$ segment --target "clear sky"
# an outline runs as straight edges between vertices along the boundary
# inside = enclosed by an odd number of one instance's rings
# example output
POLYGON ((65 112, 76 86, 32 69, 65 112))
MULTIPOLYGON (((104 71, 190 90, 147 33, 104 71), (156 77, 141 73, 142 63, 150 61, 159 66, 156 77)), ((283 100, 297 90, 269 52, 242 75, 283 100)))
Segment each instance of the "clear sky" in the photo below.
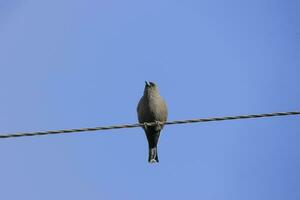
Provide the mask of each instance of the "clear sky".
MULTIPOLYGON (((251 0, 246 1, 230 0, 177 1, 159 0, 149 1, 127 0, 53 0, 49 1, 29 0, 0 0, 0 134, 29 131, 100 126, 137 122, 136 107, 143 92, 145 80, 156 81, 169 107, 169 120, 173 120, 232 115, 300 110, 299 74, 300 70, 300 3, 296 0, 251 0)), ((7 200, 25 199, 34 200, 73 199, 142 200, 165 199, 248 200, 300 200, 300 116, 283 117, 168 126, 163 130, 159 146, 159 165, 151 165, 147 163, 148 152, 146 138, 141 128, 72 134, 30 137, 0 140, 1 161, 0 170, 0 198, 7 200)))

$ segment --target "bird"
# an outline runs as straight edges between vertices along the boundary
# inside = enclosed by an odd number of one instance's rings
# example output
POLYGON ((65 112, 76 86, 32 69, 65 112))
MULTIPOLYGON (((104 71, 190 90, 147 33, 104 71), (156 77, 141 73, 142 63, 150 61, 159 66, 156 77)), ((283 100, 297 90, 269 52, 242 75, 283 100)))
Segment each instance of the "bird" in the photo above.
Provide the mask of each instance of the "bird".
POLYGON ((159 163, 157 147, 160 135, 160 133, 164 126, 164 122, 166 122, 168 117, 168 110, 166 102, 160 94, 157 84, 153 82, 145 81, 144 93, 139 102, 137 108, 138 119, 139 123, 145 124, 143 127, 148 141, 149 151, 148 163, 159 163), (147 126, 146 123, 150 122, 154 122, 157 123, 153 126, 147 126))

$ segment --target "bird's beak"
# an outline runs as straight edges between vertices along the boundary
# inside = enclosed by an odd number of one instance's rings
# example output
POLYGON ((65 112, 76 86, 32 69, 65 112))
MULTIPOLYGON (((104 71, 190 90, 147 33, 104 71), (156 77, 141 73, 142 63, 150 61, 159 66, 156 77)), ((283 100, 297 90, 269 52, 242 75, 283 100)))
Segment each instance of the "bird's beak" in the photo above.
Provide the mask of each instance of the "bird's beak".
POLYGON ((148 86, 150 86, 150 82, 146 81, 145 80, 145 85, 148 86))

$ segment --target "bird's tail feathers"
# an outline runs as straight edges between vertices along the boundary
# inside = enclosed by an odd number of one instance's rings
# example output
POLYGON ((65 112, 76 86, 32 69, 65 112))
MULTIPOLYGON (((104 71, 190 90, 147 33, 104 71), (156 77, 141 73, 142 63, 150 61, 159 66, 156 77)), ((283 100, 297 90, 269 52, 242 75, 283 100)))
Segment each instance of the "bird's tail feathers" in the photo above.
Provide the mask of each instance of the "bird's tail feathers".
POLYGON ((159 162, 158 158, 157 147, 151 147, 153 148, 149 148, 149 155, 148 162, 151 163, 157 163, 159 162))

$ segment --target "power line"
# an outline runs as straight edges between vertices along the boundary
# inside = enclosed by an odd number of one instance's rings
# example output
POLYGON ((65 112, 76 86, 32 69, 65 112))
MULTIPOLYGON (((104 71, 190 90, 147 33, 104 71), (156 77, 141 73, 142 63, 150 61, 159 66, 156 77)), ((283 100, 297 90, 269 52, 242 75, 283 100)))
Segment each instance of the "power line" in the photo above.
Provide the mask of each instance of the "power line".
POLYGON ((131 128, 157 125, 157 123, 167 125, 181 124, 194 123, 204 122, 219 121, 232 120, 243 119, 258 118, 262 118, 280 116, 296 115, 300 115, 300 111, 294 111, 290 112, 280 112, 261 114, 242 115, 234 116, 217 117, 209 118, 202 118, 185 120, 169 121, 164 123, 158 122, 152 122, 140 124, 141 123, 132 124, 128 124, 109 126, 104 126, 88 128, 69 129, 55 130, 42 131, 34 132, 25 132, 9 134, 4 134, 0 135, 0 139, 3 138, 12 138, 16 137, 35 136, 39 135, 60 134, 66 133, 85 132, 92 131, 109 130, 114 129, 131 128))

